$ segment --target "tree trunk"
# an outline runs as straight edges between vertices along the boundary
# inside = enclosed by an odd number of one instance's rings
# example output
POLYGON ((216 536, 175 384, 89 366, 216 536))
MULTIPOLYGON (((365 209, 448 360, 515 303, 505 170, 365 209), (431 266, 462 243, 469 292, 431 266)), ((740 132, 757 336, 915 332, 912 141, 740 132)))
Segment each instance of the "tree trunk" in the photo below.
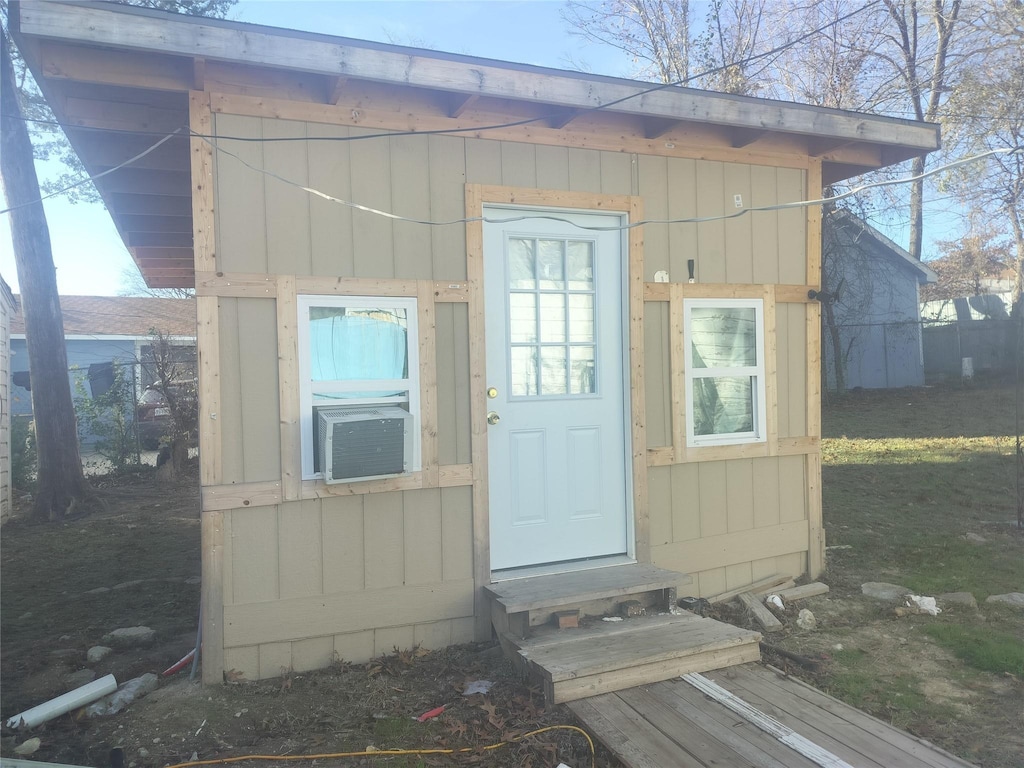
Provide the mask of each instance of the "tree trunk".
POLYGON ((78 501, 92 495, 84 476, 79 453, 76 423, 71 394, 61 311, 48 229, 35 170, 31 143, 26 125, 21 118, 6 30, 0 30, 0 168, 10 218, 13 246, 20 289, 29 362, 38 457, 38 481, 32 515, 38 519, 60 520, 78 501))
MULTIPOLYGON (((923 233, 923 219, 924 179, 911 182, 910 205, 910 228, 908 252, 916 259, 920 261, 922 257, 923 233)), ((912 176, 917 176, 925 172, 925 159, 920 157, 914 159, 912 163, 912 176)))

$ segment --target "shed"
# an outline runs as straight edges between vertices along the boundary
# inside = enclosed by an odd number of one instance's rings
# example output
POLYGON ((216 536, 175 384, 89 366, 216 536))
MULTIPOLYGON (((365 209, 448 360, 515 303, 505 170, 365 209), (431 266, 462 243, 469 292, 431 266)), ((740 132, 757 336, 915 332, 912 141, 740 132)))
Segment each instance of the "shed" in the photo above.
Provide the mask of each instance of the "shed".
MULTIPOLYGON (((920 302, 920 285, 938 280, 935 272, 877 229, 848 211, 837 209, 832 212, 830 235, 825 241, 826 282, 832 293, 832 311, 837 330, 846 388, 888 388, 925 385, 920 302)), ((836 386, 836 347, 826 339, 824 351, 830 389, 836 386)))
POLYGON ((40 2, 22 5, 14 22, 20 47, 87 168, 95 174, 167 141, 96 184, 149 284, 196 287, 200 371, 204 680, 219 681, 226 670, 254 679, 324 666, 337 656, 354 662, 416 643, 428 648, 492 637, 492 622, 507 627, 546 601, 510 596, 534 574, 548 574, 549 596, 577 583, 583 596, 623 594, 623 585, 593 590, 618 574, 690 574, 689 592, 707 596, 774 574, 818 576, 825 562, 820 490, 820 305, 807 295, 820 285, 820 208, 798 204, 821 196, 821 186, 932 151, 940 139, 935 125, 230 22, 176 16, 135 7, 40 2))

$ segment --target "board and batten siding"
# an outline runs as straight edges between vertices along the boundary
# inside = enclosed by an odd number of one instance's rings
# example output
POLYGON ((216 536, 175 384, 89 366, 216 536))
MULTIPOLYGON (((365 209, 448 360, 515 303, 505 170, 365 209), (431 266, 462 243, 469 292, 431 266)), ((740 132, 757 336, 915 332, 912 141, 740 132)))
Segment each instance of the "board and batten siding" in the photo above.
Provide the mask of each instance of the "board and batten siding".
MULTIPOLYGON (((466 184, 640 196, 648 220, 692 218, 733 212, 737 193, 748 207, 806 199, 807 170, 449 136, 395 136, 348 142, 365 129, 217 113, 212 126, 219 137, 305 137, 307 142, 220 142, 230 153, 215 156, 216 272, 224 276, 385 280, 428 280, 465 289, 467 269, 466 225, 430 226, 385 219, 305 192, 268 174, 274 174, 347 201, 418 219, 459 222, 465 215, 466 184)), ((222 536, 224 670, 237 670, 249 679, 325 665, 337 656, 354 662, 417 643, 429 648, 467 640, 474 636, 474 550, 472 488, 467 485, 338 495, 223 510, 222 536)), ((805 455, 772 455, 647 467, 649 506, 651 558, 655 564, 693 574, 701 595, 725 590, 777 572, 797 575, 807 569, 810 496, 805 455)), ((284 482, 280 371, 287 368, 279 349, 276 293, 218 296, 221 485, 284 482)), ((695 259, 697 284, 803 285, 807 282, 807 212, 797 209, 705 223, 646 224, 643 231, 644 281, 665 270, 673 283, 686 283, 688 259, 695 259)), ((434 303, 436 464, 441 468, 472 463, 470 337, 478 332, 466 301, 434 303)), ((808 304, 776 303, 777 437, 808 437, 808 304)), ((645 301, 644 341, 647 447, 672 445, 672 413, 683 393, 673 391, 669 302, 645 301)))

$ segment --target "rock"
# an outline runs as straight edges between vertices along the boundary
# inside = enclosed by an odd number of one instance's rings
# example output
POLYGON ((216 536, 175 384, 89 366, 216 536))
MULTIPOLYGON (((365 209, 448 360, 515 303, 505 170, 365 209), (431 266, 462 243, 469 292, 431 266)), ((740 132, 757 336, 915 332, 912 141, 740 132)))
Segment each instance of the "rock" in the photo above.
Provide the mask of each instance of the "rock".
POLYGON ((980 535, 972 532, 967 532, 962 538, 970 542, 979 543, 983 543, 987 542, 987 539, 980 535))
POLYGON ((101 661, 113 652, 112 648, 105 646, 94 646, 87 651, 87 662, 91 664, 97 663, 101 661))
POLYGON ((143 758, 149 756, 149 752, 146 748, 142 747, 141 746, 138 750, 138 755, 143 758))
POLYGON ((1017 608, 1024 609, 1024 593, 1016 592, 999 595, 993 595, 988 597, 985 602, 1002 604, 1017 608))
POLYGON ((37 737, 35 737, 27 740, 14 748, 14 753, 20 756, 27 756, 36 752, 41 747, 41 740, 37 737))
POLYGON ((797 619, 797 624, 801 629, 808 630, 816 630, 816 619, 813 613, 807 609, 801 609, 797 619))
POLYGON ((143 626, 138 626, 134 627, 122 628, 117 629, 103 637, 103 642, 109 644, 114 647, 121 647, 123 648, 147 645, 153 641, 156 634, 154 630, 143 626))
POLYGON ((135 701, 156 690, 158 683, 158 677, 152 673, 146 673, 140 677, 130 680, 121 686, 117 691, 89 705, 85 710, 86 716, 90 717, 110 715, 116 714, 135 701))
POLYGON ((946 593, 938 595, 936 599, 942 605, 948 605, 952 604, 965 606, 973 609, 977 609, 977 601, 971 592, 955 592, 953 593, 946 593))
POLYGON ((905 595, 910 594, 911 590, 903 586, 884 582, 869 582, 862 584, 862 592, 865 596, 877 599, 889 601, 901 601, 905 595))
POLYGON ((90 669, 83 669, 69 674, 64 678, 66 683, 73 689, 80 687, 92 681, 96 678, 96 673, 90 669))

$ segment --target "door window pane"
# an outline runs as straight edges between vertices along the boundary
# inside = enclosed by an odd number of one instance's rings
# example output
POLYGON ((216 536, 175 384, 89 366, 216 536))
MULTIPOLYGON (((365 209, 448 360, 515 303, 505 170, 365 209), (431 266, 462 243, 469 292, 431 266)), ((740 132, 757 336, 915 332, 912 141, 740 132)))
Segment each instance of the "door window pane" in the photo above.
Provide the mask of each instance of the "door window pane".
POLYGON ((566 338, 565 301, 565 293, 540 293, 541 317, 541 332, 540 337, 542 342, 564 342, 566 338))
POLYGON ((510 238, 508 242, 510 288, 535 289, 535 243, 532 239, 510 238))
POLYGON ((511 347, 510 355, 511 396, 529 396, 537 394, 537 356, 538 348, 534 346, 511 347))
POLYGON ((596 392, 596 376, 594 346, 572 346, 570 350, 570 394, 592 394, 596 392))
POLYGON ((537 295, 533 293, 513 293, 509 295, 510 309, 510 338, 513 343, 528 343, 537 341, 537 325, 536 302, 537 295))
POLYGON ((584 241, 570 241, 567 246, 567 257, 568 289, 573 290, 593 290, 594 279, 593 243, 584 241))
POLYGON ((562 290, 565 288, 564 275, 564 240, 538 240, 537 275, 540 289, 562 290))
POLYGON ((566 394, 567 390, 566 373, 566 348, 562 346, 555 347, 541 347, 541 380, 540 395, 557 395, 566 394))
POLYGON ((595 317, 594 298, 593 294, 569 294, 569 312, 570 342, 594 342, 595 317))

